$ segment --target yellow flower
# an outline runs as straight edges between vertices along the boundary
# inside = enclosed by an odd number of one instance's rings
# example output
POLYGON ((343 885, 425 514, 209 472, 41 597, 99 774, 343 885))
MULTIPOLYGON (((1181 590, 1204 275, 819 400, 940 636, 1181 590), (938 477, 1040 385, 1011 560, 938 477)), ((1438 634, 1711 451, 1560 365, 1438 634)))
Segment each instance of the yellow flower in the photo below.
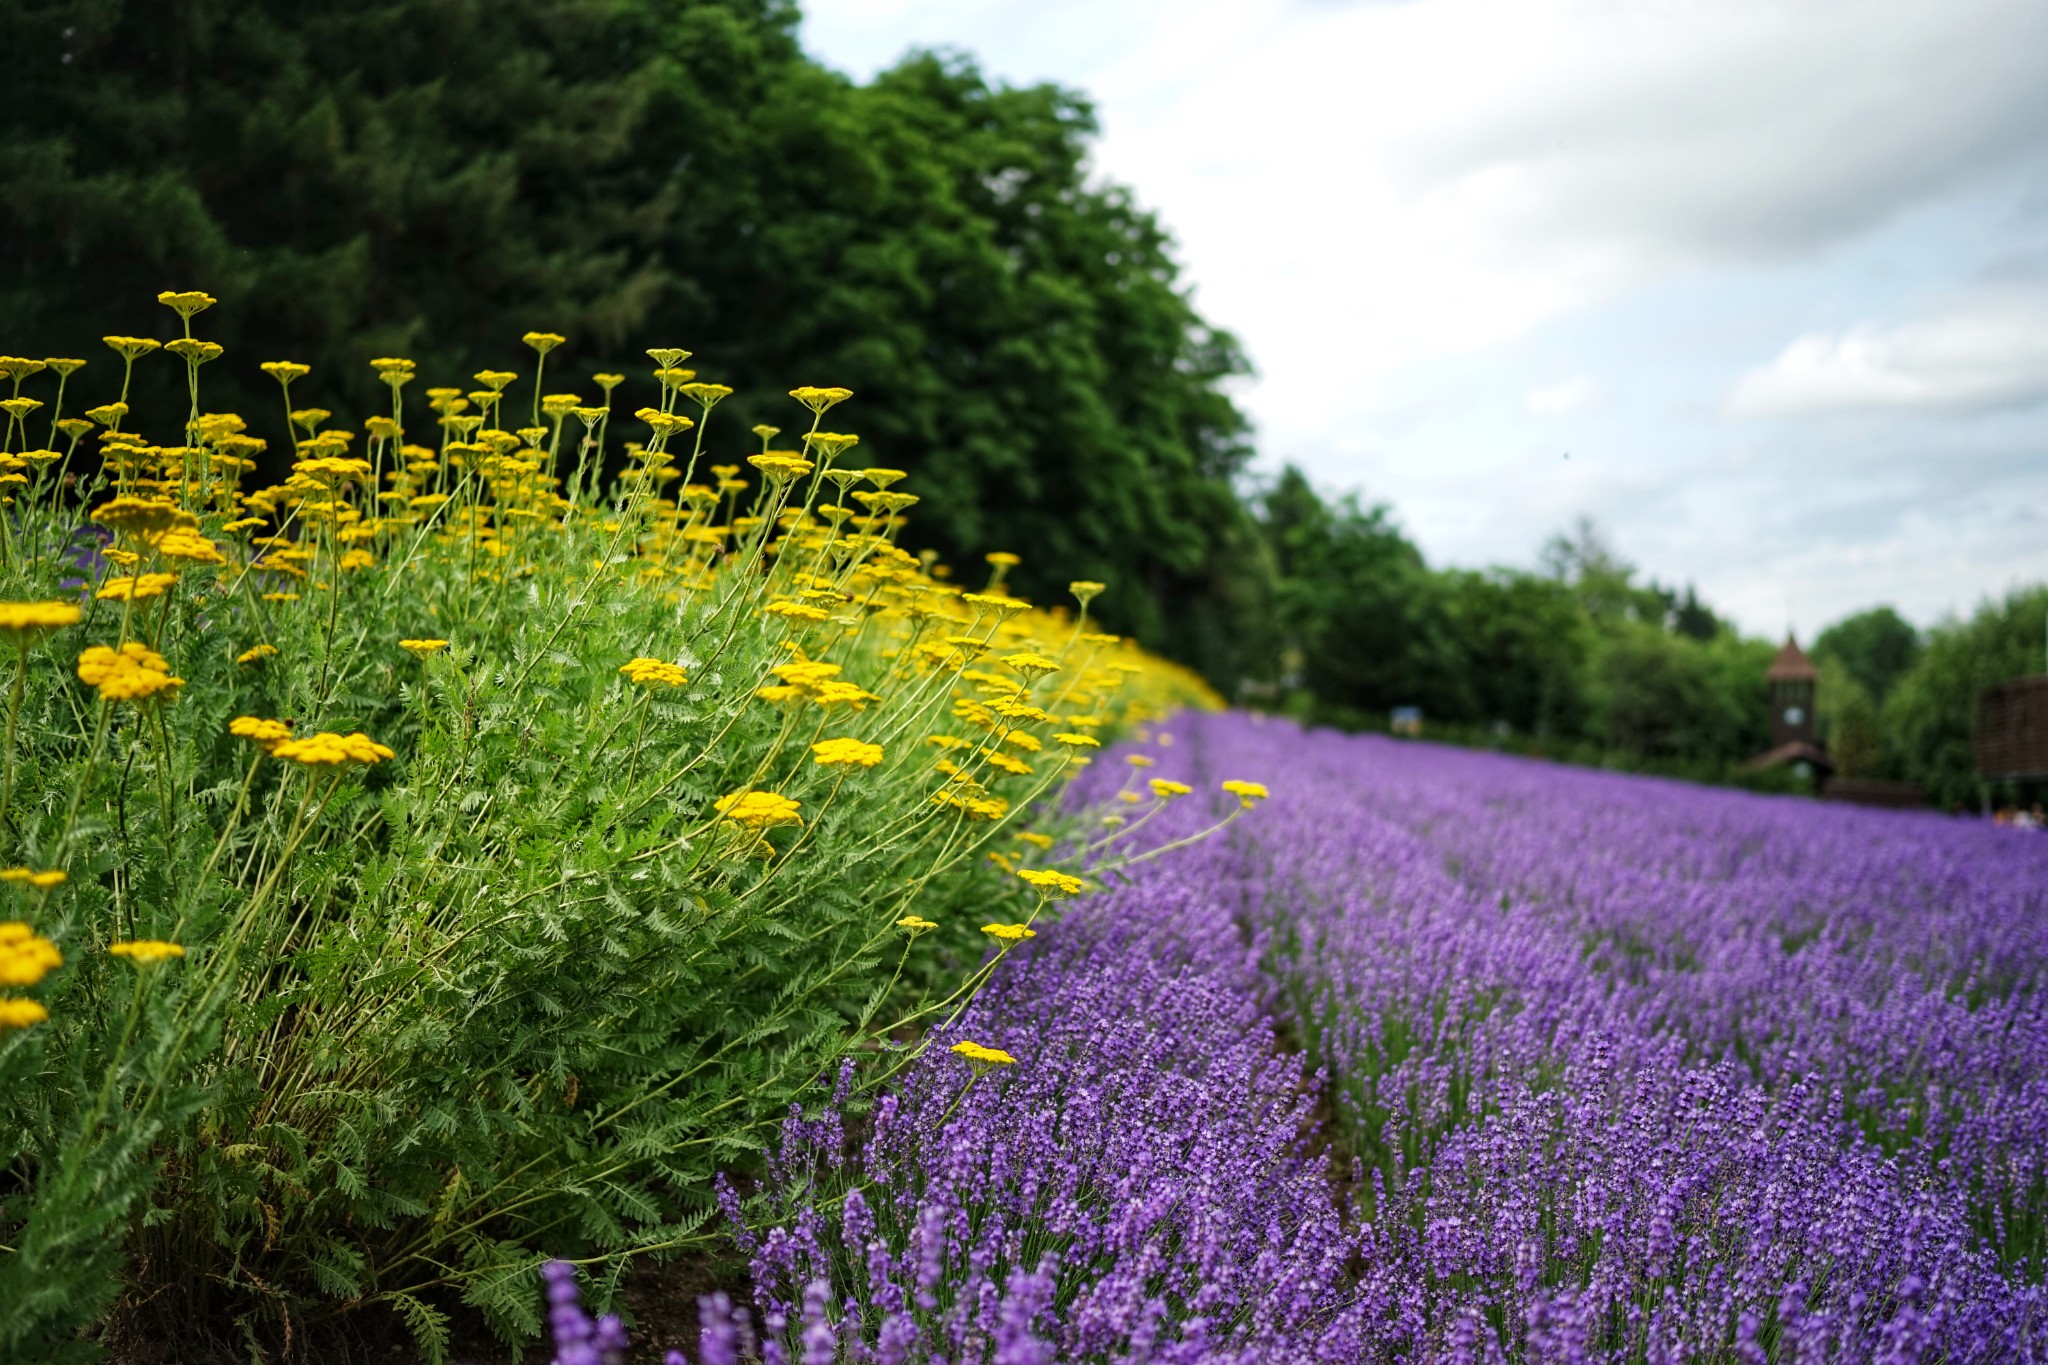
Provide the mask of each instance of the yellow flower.
POLYGON ((789 391, 789 395, 819 416, 833 406, 852 397, 852 391, 846 388, 803 386, 789 391))
POLYGON ((1004 656, 1002 663, 1035 678, 1058 670, 1059 666, 1055 661, 1039 654, 1028 652, 1024 652, 1004 656))
POLYGON ((34 1000, 11 998, 0 998, 0 1029, 15 1028, 25 1028, 46 1021, 48 1017, 47 1010, 34 1000))
POLYGON ((160 940, 139 940, 109 944, 107 951, 111 954, 126 958, 138 965, 151 965, 173 957, 185 957, 185 949, 182 945, 160 940))
POLYGON ((801 824, 798 801, 773 793, 749 790, 726 795, 714 802, 714 808, 729 820, 749 828, 762 829, 788 824, 801 824))
POLYGON ((1106 585, 1100 582, 1083 580, 1077 580, 1069 584, 1069 591, 1084 607, 1096 597, 1106 590, 1106 585))
POLYGON ((269 602, 284 603, 296 602, 300 599, 300 595, 294 592, 275 591, 262 594, 262 600, 269 602))
POLYGON ((1189 794, 1193 788, 1180 782, 1154 778, 1150 780, 1149 785, 1154 794, 1162 800, 1167 800, 1189 794))
POLYGON ((93 510, 92 519, 117 530, 144 537, 158 536, 173 529, 197 530, 198 518, 167 500, 121 495, 93 510))
POLYGON ((523 335, 521 339, 523 343, 534 349, 543 356, 566 342, 566 338, 559 334, 544 332, 530 332, 523 335))
POLYGON ((202 364, 218 358, 224 353, 224 348, 217 343, 187 338, 181 338, 168 343, 163 347, 167 351, 196 364, 202 364))
POLYGON ((1081 894, 1088 889, 1088 884, 1078 877, 1051 869, 1023 869, 1016 874, 1048 899, 1057 899, 1081 894))
POLYGON ((67 873, 61 869, 35 870, 25 867, 0 870, 0 881, 25 884, 37 889, 51 889, 64 883, 67 879, 67 873))
POLYGON ((839 681, 828 681, 808 689, 811 701, 821 706, 848 704, 858 711, 867 701, 880 701, 880 697, 852 683, 839 681))
POLYGON ((772 481, 779 482, 794 479, 810 472, 814 466, 812 461, 784 452, 769 452, 748 457, 748 462, 761 471, 772 481))
POLYGON ((0 985, 18 987, 35 985, 51 970, 62 965, 62 955, 51 941, 35 934, 27 924, 16 921, 0 923, 0 985))
POLYGON ((81 620, 81 610, 76 604, 63 601, 40 601, 36 602, 0 602, 0 631, 26 637, 69 626, 81 620))
POLYGON ((1091 736, 1077 733, 1061 733, 1054 736, 1056 742, 1075 750, 1100 748, 1100 741, 1091 736))
POLYGON ((288 386, 292 380, 310 375, 310 366, 302 363, 283 361, 272 361, 259 364, 259 370, 278 380, 282 384, 288 386))
POLYGON ((276 647, 268 644, 260 644, 236 656, 237 665, 248 665, 271 657, 275 657, 279 652, 276 647))
POLYGON ((344 553, 339 562, 340 569, 344 571, 354 571, 373 566, 376 558, 370 551, 360 548, 351 548, 344 553))
POLYGON ((884 751, 880 745, 849 738, 834 738, 812 744, 815 763, 820 766, 859 767, 873 768, 881 761, 884 751))
POLYGON ((762 686, 756 690, 755 696, 773 703, 781 703, 799 701, 803 696, 803 690, 796 686, 784 684, 762 686))
POLYGON ((1224 792, 1237 796, 1243 809, 1251 809, 1256 802, 1269 797, 1269 790, 1262 784, 1238 780, 1229 780, 1222 783, 1221 787, 1224 792))
POLYGON ((912 915, 900 919, 895 922, 896 927, 902 928, 914 934, 937 928, 937 923, 912 915))
POLYGON ((155 547, 164 558, 195 564, 225 565, 226 561, 215 544, 195 530, 184 528, 174 528, 153 539, 155 547))
POLYGON ((292 733, 289 722, 242 715, 230 721, 228 729, 232 735, 249 740, 266 753, 274 754, 278 745, 292 738, 292 733))
POLYGON ((170 308, 185 320, 212 306, 217 302, 215 298, 201 291, 162 291, 157 296, 157 301, 170 308))
POLYGON ((993 751, 983 756, 988 764, 1012 775, 1021 776, 1030 776, 1034 771, 1029 764, 1004 753, 993 751))
POLYGON ((970 1041, 963 1041, 952 1046, 949 1050, 961 1056, 976 1066, 977 1071, 989 1066, 1007 1066, 1016 1064, 1016 1059, 1006 1051, 986 1047, 970 1041))
POLYGON ((678 665, 647 657, 636 657, 620 667, 618 671, 635 684, 644 687, 658 687, 677 689, 686 685, 688 680, 685 670, 678 665))
POLYGON ((150 599, 163 594, 177 583, 177 575, 170 573, 150 573, 137 576, 114 577, 106 580, 95 596, 101 600, 136 601, 150 599))
POLYGON ((310 766, 338 766, 350 763, 369 765, 395 757, 395 751, 358 732, 346 736, 331 732, 322 732, 300 739, 290 739, 277 743, 270 751, 272 756, 310 766))
POLYGON ((982 932, 992 938, 1004 943, 1015 943, 1036 936, 1035 931, 1024 925, 1018 924, 987 924, 982 927, 982 932))
POLYGON ((1146 755, 1134 753, 1126 756, 1126 761, 1131 767, 1143 769, 1156 766, 1156 760, 1146 755))
MULTIPOLYGON (((101 339, 130 363, 142 355, 158 350, 163 344, 153 339, 119 336, 106 336, 101 339)), ((109 406, 120 406, 125 414, 126 404, 108 405, 109 406)))
POLYGON ((450 644, 447 639, 426 639, 400 639, 399 646, 420 658, 444 649, 450 644))
POLYGON ((1020 841, 1042 850, 1049 850, 1055 842, 1051 835, 1038 832, 1020 831, 1016 836, 1020 841))
POLYGON ((91 647, 82 652, 77 663, 77 673, 81 680, 96 688, 104 699, 111 701, 143 701, 184 686, 184 679, 168 676, 168 665, 162 657, 139 643, 129 641, 117 651, 104 646, 91 647))

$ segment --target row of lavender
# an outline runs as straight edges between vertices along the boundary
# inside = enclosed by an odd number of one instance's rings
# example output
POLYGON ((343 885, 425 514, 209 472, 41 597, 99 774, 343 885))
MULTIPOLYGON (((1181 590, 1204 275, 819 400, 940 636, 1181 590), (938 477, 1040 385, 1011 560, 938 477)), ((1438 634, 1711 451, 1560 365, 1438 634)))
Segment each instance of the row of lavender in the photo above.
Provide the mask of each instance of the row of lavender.
MULTIPOLYGON (((2042 1151, 2048 1151, 2048 1028, 2040 985, 2048 948, 2048 844, 1938 819, 1854 812, 1370 739, 1347 739, 1224 715, 1180 720, 1156 773, 1210 789, 1218 777, 1259 776, 1277 792, 1257 818, 1083 901, 1008 964, 959 1030, 1019 1061, 985 1076, 935 1047, 848 1137, 838 1107, 790 1125, 768 1197, 740 1212, 766 1328, 711 1304, 704 1361, 898 1362, 1520 1360, 2042 1359, 2042 1151)), ((1158 818, 1201 823, 1192 797, 1158 818)))

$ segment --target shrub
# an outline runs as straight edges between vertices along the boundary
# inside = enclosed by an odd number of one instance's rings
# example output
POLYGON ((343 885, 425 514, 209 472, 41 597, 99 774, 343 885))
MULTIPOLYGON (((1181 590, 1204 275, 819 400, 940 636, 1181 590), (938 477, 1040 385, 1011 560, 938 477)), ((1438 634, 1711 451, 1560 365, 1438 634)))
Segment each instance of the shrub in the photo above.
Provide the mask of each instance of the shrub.
MULTIPOLYGON (((795 1093, 850 1053, 881 1051, 956 1013, 983 979, 980 922, 1029 892, 986 860, 1086 757, 1083 738, 1204 693, 1198 682, 1087 626, 1086 614, 1040 612, 1005 592, 1003 554, 981 591, 965 591, 897 543, 911 496, 891 470, 854 467, 857 438, 823 429, 845 389, 796 388, 797 437, 761 425, 751 456, 706 437, 726 388, 697 381, 680 349, 655 348, 654 400, 626 419, 620 375, 565 383, 558 335, 529 333, 532 382, 498 369, 414 399, 411 362, 373 361, 391 407, 345 430, 313 404, 307 367, 270 361, 286 418, 266 443, 243 417, 204 411, 200 380, 220 349, 191 333, 209 297, 166 293, 184 333, 169 344, 116 336, 121 394, 75 418, 81 361, 0 359, 11 388, 0 474, 12 495, 0 555, 0 629, 11 646, 0 828, 13 853, 0 1062, 0 1355, 89 1353, 81 1330, 116 1303, 256 1342, 372 1307, 401 1314, 429 1359, 444 1353, 453 1296, 513 1342, 541 1329, 530 1288, 541 1245, 614 1279, 627 1258, 710 1246, 713 1171, 749 1160, 795 1093), (182 423, 147 428, 124 403, 134 366, 182 363, 190 405, 182 423), (246 490, 260 459, 290 457, 283 483, 246 490)), ((1047 861, 1028 843, 1007 864, 1047 861)))

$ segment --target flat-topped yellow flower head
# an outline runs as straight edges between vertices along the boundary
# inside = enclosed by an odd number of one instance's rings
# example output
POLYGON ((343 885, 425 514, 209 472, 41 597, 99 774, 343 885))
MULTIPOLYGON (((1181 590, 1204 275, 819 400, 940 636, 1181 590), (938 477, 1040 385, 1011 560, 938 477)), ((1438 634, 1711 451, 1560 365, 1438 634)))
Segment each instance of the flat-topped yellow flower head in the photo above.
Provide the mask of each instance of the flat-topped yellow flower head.
POLYGON ((1017 1058, 1005 1051, 988 1047, 966 1040, 953 1045, 949 1050, 965 1059, 979 1071, 994 1066, 1015 1066, 1017 1058))
POLYGON ((0 633, 22 640, 67 627, 78 622, 83 614, 75 603, 64 601, 37 601, 33 602, 0 602, 0 633))
POLYGON ((1018 877, 1037 890, 1047 899, 1061 899, 1082 894, 1088 889, 1088 884, 1080 878, 1053 869, 1024 869, 1017 872, 1018 877))
POLYGON ((182 320, 189 321, 192 316, 214 305, 218 301, 213 297, 199 290, 167 291, 157 294, 157 301, 178 314, 182 320))
POLYGON ((982 926, 982 933, 1002 944, 1013 944, 1036 936, 1035 930, 1021 924, 1001 924, 993 923, 982 926))
POLYGON ((1238 797, 1242 809, 1251 809, 1258 801, 1269 798, 1269 790, 1262 784, 1239 780, 1226 780, 1221 785, 1222 791, 1238 797))
POLYGON ((61 954, 52 941, 35 934, 26 923, 15 921, 0 923, 0 986, 21 987, 36 985, 50 971, 63 964, 61 954))
POLYGON ((450 642, 444 639, 420 638, 418 639, 400 639, 399 646, 418 657, 424 657, 447 648, 450 642))
POLYGON ((1171 780, 1154 778, 1150 780, 1149 785, 1155 796, 1163 800, 1168 800, 1189 794, 1192 788, 1186 784, 1171 780))
POLYGON ((0 998, 0 1030, 26 1028, 46 1021, 49 1017, 46 1008, 34 1000, 15 998, 0 998))
POLYGON ((107 949, 110 954, 125 958, 138 966, 147 966, 156 964, 171 958, 183 958, 186 954, 185 947, 176 943, 159 940, 138 940, 110 944, 107 949))
POLYGON ((14 883, 26 885, 35 889, 48 890, 63 884, 69 875, 61 869, 38 870, 25 867, 0 870, 0 883, 14 883))
POLYGON ((174 692, 185 684, 183 679, 170 676, 165 658, 137 642, 128 642, 117 650, 102 646, 93 646, 82 652, 77 663, 77 674, 81 680, 97 689, 101 697, 109 701, 145 701, 174 692))
POLYGON ((884 753, 881 745, 850 738, 835 738, 817 742, 811 745, 816 765, 827 767, 874 767, 882 760, 884 753))
POLYGON ((239 716, 230 721, 228 726, 230 734, 248 740, 266 753, 274 753, 278 745, 293 738, 289 722, 248 716, 239 716))
POLYGON ((395 757, 395 751, 359 732, 343 735, 332 732, 322 732, 300 739, 289 739, 277 744, 271 751, 274 757, 310 767, 337 767, 348 764, 368 766, 395 757))
POLYGON ((851 398, 853 394, 850 389, 835 387, 802 386, 789 391, 789 395, 814 413, 820 415, 838 403, 851 398))
POLYGON ((752 829, 764 829, 790 824, 801 824, 800 803, 793 799, 767 792, 748 790, 727 795, 714 802, 714 808, 729 821, 752 829))
POLYGON ((621 666, 618 671, 636 685, 649 688, 680 689, 688 683, 686 671, 678 665, 649 657, 637 657, 621 666))

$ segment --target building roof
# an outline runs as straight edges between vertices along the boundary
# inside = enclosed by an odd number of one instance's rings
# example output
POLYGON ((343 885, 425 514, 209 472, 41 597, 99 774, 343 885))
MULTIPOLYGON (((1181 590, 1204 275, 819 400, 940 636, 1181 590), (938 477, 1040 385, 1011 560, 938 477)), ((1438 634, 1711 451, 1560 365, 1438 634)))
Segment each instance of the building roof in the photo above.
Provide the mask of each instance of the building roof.
POLYGON ((1825 775, 1833 773, 1834 766, 1824 750, 1807 741, 1795 740, 1779 746, 1755 757, 1742 765, 1744 771, 1756 770, 1804 761, 1825 775))
POLYGON ((1794 638, 1788 634, 1788 639, 1766 672, 1766 679, 1771 682, 1792 681, 1816 681, 1819 675, 1813 664, 1798 646, 1794 638))

